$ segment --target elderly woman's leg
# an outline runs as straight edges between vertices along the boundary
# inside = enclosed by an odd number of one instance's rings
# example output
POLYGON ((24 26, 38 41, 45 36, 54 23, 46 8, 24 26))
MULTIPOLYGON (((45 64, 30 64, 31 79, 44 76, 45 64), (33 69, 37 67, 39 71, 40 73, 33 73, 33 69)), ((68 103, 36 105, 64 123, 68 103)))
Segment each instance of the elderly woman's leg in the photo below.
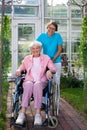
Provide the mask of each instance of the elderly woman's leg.
POLYGON ((33 92, 33 82, 27 81, 28 82, 24 82, 23 87, 23 92, 22 103, 22 107, 23 107, 27 108, 29 106, 31 97, 33 92))
POLYGON ((28 82, 24 82, 23 87, 23 92, 22 103, 22 107, 21 112, 20 112, 18 117, 16 121, 17 124, 23 124, 24 120, 25 120, 25 116, 26 110, 29 104, 30 104, 30 100, 33 92, 33 83, 29 81, 28 82))
POLYGON ((40 82, 36 82, 34 85, 33 96, 34 94, 34 106, 36 110, 36 112, 34 124, 35 126, 36 124, 41 125, 42 123, 41 110, 42 101, 43 91, 43 90, 47 85, 47 83, 39 81, 40 82))

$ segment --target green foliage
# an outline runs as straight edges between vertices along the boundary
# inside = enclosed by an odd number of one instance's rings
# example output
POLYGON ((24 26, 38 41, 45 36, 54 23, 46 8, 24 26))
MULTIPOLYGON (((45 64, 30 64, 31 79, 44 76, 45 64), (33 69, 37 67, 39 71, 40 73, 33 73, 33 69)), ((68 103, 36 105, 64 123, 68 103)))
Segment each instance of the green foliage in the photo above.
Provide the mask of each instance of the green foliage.
POLYGON ((2 85, 2 110, 0 116, 0 130, 5 130, 5 126, 6 114, 6 103, 7 99, 6 101, 7 97, 7 94, 9 86, 9 83, 7 82, 3 82, 2 85))
POLYGON ((86 15, 83 19, 82 24, 82 29, 80 41, 79 52, 80 59, 82 62, 84 70, 84 106, 85 110, 84 108, 85 112, 87 112, 87 17, 86 15))
POLYGON ((5 130, 5 126, 6 112, 6 102, 8 89, 9 85, 7 81, 5 80, 7 77, 7 73, 8 73, 11 61, 11 53, 10 44, 11 34, 10 21, 10 17, 8 16, 3 16, 2 20, 1 33, 1 38, 0 36, 1 40, 1 46, 2 44, 1 49, 2 49, 1 53, 2 51, 1 56, 2 63, 1 70, 1 79, 0 84, 1 82, 0 86, 1 85, 0 87, 2 87, 2 91, 1 95, 2 105, 1 103, 2 109, 0 115, 0 130, 5 130), (3 72, 3 76, 2 74, 3 72))
POLYGON ((67 75, 62 75, 61 78, 61 82, 60 87, 61 89, 66 88, 74 88, 83 87, 83 81, 76 78, 71 75, 65 76, 67 75))
POLYGON ((79 57, 82 62, 82 65, 83 63, 84 67, 87 67, 87 17, 84 17, 82 23, 82 30, 80 40, 79 53, 79 57))
POLYGON ((10 25, 11 25, 10 21, 10 17, 8 16, 4 16, 2 31, 2 63, 3 75, 6 76, 8 71, 9 71, 9 67, 11 63, 11 50, 10 48, 11 44, 10 46, 11 40, 11 29, 10 25))

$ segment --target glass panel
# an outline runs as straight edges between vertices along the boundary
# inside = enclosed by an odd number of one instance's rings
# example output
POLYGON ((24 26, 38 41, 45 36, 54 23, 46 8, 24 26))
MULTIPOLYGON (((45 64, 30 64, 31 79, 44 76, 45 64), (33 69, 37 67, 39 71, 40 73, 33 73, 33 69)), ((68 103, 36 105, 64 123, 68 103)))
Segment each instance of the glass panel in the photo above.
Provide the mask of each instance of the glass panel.
POLYGON ((29 45, 35 38, 35 24, 19 24, 18 27, 18 64, 20 64, 22 59, 28 54, 30 53, 29 49, 29 45))
POLYGON ((45 17, 58 18, 64 17, 63 18, 65 17, 66 19, 67 15, 67 1, 69 0, 63 0, 65 1, 61 0, 63 1, 59 0, 47 0, 47 3, 45 3, 45 17))
MULTIPOLYGON (((10 5, 6 5, 5 7, 5 11, 4 9, 5 14, 11 14, 12 10, 11 6, 10 5)), ((2 6, 0 4, 0 16, 2 12, 2 6)))
POLYGON ((78 51, 80 43, 80 31, 78 31, 74 32, 76 31, 72 31, 72 41, 71 46, 72 58, 71 56, 72 60, 77 60, 78 56, 78 51))
POLYGON ((72 49, 72 53, 77 53, 78 52, 78 48, 80 43, 80 38, 81 30, 82 20, 80 19, 72 19, 72 30, 71 34, 72 44, 71 45, 72 49))
MULTIPOLYGON (((15 14, 19 14, 17 15, 21 14, 21 16, 28 16, 26 15, 31 16, 38 16, 38 12, 39 4, 38 0, 13 0, 13 5, 14 9, 13 9, 15 14)), ((8 0, 6 0, 5 7, 5 14, 10 14, 12 11, 12 1, 8 0)), ((2 11, 1 5, 0 4, 0 14, 2 11)))
POLYGON ((68 0, 47 0, 47 2, 49 5, 53 5, 54 6, 60 4, 67 4, 68 0))
POLYGON ((72 53, 71 57, 72 61, 76 62, 77 60, 78 62, 78 53, 72 53))
POLYGON ((2 12, 2 6, 0 4, 0 16, 2 12))
MULTIPOLYGON (((13 0, 13 4, 21 4, 25 5, 30 4, 38 4, 39 3, 38 0, 13 0)), ((4 2, 9 4, 11 1, 12 0, 4 0, 6 1, 4 2)), ((1 3, 1 2, 0 1, 0 3, 1 3)))
POLYGON ((72 5, 71 8, 71 17, 74 18, 81 18, 81 8, 75 5, 72 5))
POLYGON ((64 18, 65 17, 66 19, 67 15, 67 9, 66 5, 61 5, 63 4, 59 5, 60 4, 53 6, 46 5, 45 8, 45 17, 59 18, 63 17, 64 18))
POLYGON ((87 17, 87 7, 86 5, 85 12, 86 10, 85 14, 87 17))
POLYGON ((17 16, 24 16, 22 17, 27 16, 38 16, 38 7, 32 7, 18 6, 14 6, 14 15, 17 16))
POLYGON ((38 4, 39 3, 38 0, 20 0, 23 1, 20 3, 26 5, 29 4, 38 4))
POLYGON ((77 31, 81 30, 82 23, 82 19, 72 19, 72 30, 76 30, 77 31))
POLYGON ((78 48, 80 43, 79 39, 76 39, 76 41, 72 42, 71 46, 72 44, 72 53, 74 53, 78 52, 78 48))

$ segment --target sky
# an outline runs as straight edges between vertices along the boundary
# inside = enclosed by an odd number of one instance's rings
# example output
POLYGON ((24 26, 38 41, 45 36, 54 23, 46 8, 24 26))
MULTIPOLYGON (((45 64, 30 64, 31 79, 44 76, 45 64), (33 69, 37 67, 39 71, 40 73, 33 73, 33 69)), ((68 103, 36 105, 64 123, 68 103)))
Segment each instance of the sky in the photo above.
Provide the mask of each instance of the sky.
POLYGON ((48 2, 51 6, 52 1, 53 1, 53 5, 60 4, 65 4, 69 1, 68 0, 48 0, 48 2))

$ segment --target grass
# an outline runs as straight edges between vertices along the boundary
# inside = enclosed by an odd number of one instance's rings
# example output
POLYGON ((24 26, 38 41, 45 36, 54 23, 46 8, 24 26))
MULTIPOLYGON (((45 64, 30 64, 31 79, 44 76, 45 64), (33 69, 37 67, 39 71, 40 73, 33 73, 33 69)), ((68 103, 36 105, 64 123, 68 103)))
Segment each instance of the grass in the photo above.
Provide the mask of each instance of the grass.
POLYGON ((61 89, 61 97, 68 101, 72 106, 74 106, 75 109, 79 112, 83 114, 86 114, 84 110, 84 95, 83 88, 67 88, 65 89, 61 89))

